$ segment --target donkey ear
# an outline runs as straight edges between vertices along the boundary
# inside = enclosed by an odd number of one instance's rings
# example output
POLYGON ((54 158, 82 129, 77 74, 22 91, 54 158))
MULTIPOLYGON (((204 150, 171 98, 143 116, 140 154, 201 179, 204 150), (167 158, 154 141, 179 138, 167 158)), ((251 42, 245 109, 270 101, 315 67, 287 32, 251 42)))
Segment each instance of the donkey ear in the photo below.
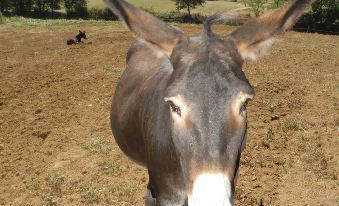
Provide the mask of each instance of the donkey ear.
POLYGON ((157 46, 158 48, 169 56, 171 55, 172 51, 175 46, 180 40, 184 35, 182 31, 178 29, 168 25, 164 22, 148 13, 131 5, 123 0, 104 0, 108 6, 115 14, 119 16, 120 20, 122 20, 130 30, 136 34, 136 36, 151 44, 157 46))
POLYGON ((287 30, 291 28, 297 21, 304 11, 309 5, 316 0, 294 0, 293 2, 280 8, 274 10, 260 17, 253 20, 242 26, 233 32, 229 35, 234 41, 239 52, 244 59, 249 58, 255 60, 258 55, 265 53, 267 49, 271 46, 278 35, 283 34, 287 30))

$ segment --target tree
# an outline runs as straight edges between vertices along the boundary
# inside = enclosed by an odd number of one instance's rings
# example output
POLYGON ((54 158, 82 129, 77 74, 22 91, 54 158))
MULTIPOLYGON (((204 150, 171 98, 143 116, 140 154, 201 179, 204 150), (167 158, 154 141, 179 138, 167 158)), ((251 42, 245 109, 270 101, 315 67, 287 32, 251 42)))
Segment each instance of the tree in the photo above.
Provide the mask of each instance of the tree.
POLYGON ((51 9, 52 15, 53 17, 54 15, 54 11, 55 9, 59 9, 61 8, 60 3, 61 5, 61 0, 48 0, 47 5, 48 3, 48 7, 51 9))
POLYGON ((174 0, 177 8, 178 10, 187 8, 188 14, 191 19, 191 9, 197 8, 196 7, 197 5, 201 5, 205 4, 206 0, 174 0))
POLYGON ((329 25, 337 23, 338 25, 339 21, 339 1, 337 0, 318 0, 312 5, 313 17, 317 22, 329 25))
POLYGON ((312 9, 308 13, 304 14, 296 25, 295 27, 299 30, 306 31, 322 33, 335 34, 339 34, 339 1, 337 0, 316 0, 312 5, 312 9))
POLYGON ((85 0, 64 0, 64 2, 68 18, 69 17, 83 17, 87 16, 88 12, 87 7, 87 1, 85 0))
POLYGON ((35 5, 34 10, 36 14, 41 17, 43 16, 47 16, 49 13, 50 11, 52 14, 53 17, 54 15, 54 11, 55 9, 59 9, 60 7, 61 0, 35 0, 35 5))
POLYGON ((1 11, 0 12, 0 24, 3 24, 5 21, 5 19, 1 11))
POLYGON ((254 13, 256 17, 260 16, 264 11, 265 10, 265 6, 266 0, 243 0, 244 5, 250 7, 250 10, 254 13))
POLYGON ((40 15, 41 15, 47 12, 47 0, 36 0, 35 5, 35 6, 34 10, 38 12, 39 14, 40 15))
POLYGON ((13 4, 12 0, 1 0, 0 3, 0 12, 4 13, 9 11, 12 7, 12 2, 13 4))
POLYGON ((273 10, 274 9, 277 8, 286 3, 292 1, 290 0, 273 0, 273 1, 270 6, 273 10))
POLYGON ((249 0, 241 0, 241 2, 245 5, 243 6, 247 7, 247 1, 249 0))
POLYGON ((13 0, 12 3, 14 7, 14 13, 17 15, 24 15, 31 12, 32 8, 34 4, 34 0, 13 0))

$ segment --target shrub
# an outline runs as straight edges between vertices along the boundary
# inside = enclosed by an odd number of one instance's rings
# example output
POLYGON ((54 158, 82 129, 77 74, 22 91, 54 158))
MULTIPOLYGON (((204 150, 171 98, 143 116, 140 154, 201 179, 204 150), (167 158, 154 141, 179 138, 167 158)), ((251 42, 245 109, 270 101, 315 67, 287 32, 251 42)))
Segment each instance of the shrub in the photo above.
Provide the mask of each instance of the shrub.
POLYGON ((188 17, 192 17, 191 14, 191 9, 197 8, 195 7, 197 6, 201 6, 207 2, 204 0, 172 0, 176 2, 175 3, 177 10, 183 9, 187 9, 188 17))
POLYGON ((194 24, 202 23, 206 18, 207 17, 199 14, 191 14, 191 15, 184 13, 186 14, 181 14, 180 11, 176 10, 167 12, 157 12, 152 9, 154 8, 142 8, 142 9, 163 20, 167 22, 186 23, 196 23, 194 24))
POLYGON ((5 22, 5 18, 1 12, 0 13, 0 24, 4 24, 5 22))
POLYGON ((106 8, 101 8, 95 7, 88 10, 88 18, 92 19, 96 19, 96 20, 100 19, 109 20, 116 20, 118 19, 116 15, 114 14, 113 13, 110 9, 106 8))
POLYGON ((297 24, 296 24, 295 28, 299 28, 296 30, 305 30, 310 32, 329 33, 335 34, 339 34, 338 27, 339 29, 339 1, 335 0, 321 0, 315 2, 312 7, 312 10, 303 16, 297 24))
POLYGON ((299 128, 298 122, 294 119, 290 119, 283 122, 283 131, 297 131, 299 128))
POLYGON ((274 9, 278 8, 283 5, 289 2, 291 0, 273 0, 270 5, 269 7, 270 9, 274 9))
POLYGON ((64 0, 64 3, 67 15, 68 18, 72 18, 76 17, 81 18, 87 18, 88 15, 87 2, 86 0, 64 0))
POLYGON ((250 7, 250 10, 254 13, 256 17, 260 16, 264 11, 265 10, 265 6, 266 0, 243 0, 244 5, 250 7))

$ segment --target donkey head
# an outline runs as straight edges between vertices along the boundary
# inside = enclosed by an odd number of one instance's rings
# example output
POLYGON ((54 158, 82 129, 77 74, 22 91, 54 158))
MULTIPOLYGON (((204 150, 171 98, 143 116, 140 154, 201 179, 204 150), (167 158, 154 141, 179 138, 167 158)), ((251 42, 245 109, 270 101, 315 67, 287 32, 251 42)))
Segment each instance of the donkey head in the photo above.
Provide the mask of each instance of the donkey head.
POLYGON ((304 10, 312 0, 296 0, 290 4, 282 7, 251 21, 225 36, 218 36, 212 32, 211 25, 217 21, 233 17, 234 13, 218 14, 208 18, 204 25, 204 30, 199 36, 189 37, 180 30, 169 25, 149 14, 121 0, 105 0, 109 6, 138 38, 148 43, 151 48, 165 56, 171 63, 173 68, 171 76, 164 94, 163 104, 167 104, 171 130, 171 136, 180 160, 182 172, 184 176, 189 205, 215 205, 220 206, 231 205, 241 152, 244 148, 246 137, 246 103, 255 96, 253 90, 242 70, 243 61, 248 58, 254 59, 265 51, 273 42, 276 37, 292 27, 304 10))
POLYGON ((85 31, 83 31, 79 30, 79 33, 76 37, 76 39, 81 41, 82 38, 87 39, 85 31))

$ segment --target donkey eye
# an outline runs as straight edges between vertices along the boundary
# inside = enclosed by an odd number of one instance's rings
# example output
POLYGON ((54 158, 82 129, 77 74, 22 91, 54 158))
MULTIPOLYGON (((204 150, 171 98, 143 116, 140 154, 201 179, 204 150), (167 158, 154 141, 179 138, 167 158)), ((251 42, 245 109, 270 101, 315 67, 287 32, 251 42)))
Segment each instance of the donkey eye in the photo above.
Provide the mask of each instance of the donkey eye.
POLYGON ((178 114, 180 117, 181 115, 181 110, 179 106, 173 103, 175 102, 171 101, 168 101, 169 107, 170 105, 171 112, 178 114))

